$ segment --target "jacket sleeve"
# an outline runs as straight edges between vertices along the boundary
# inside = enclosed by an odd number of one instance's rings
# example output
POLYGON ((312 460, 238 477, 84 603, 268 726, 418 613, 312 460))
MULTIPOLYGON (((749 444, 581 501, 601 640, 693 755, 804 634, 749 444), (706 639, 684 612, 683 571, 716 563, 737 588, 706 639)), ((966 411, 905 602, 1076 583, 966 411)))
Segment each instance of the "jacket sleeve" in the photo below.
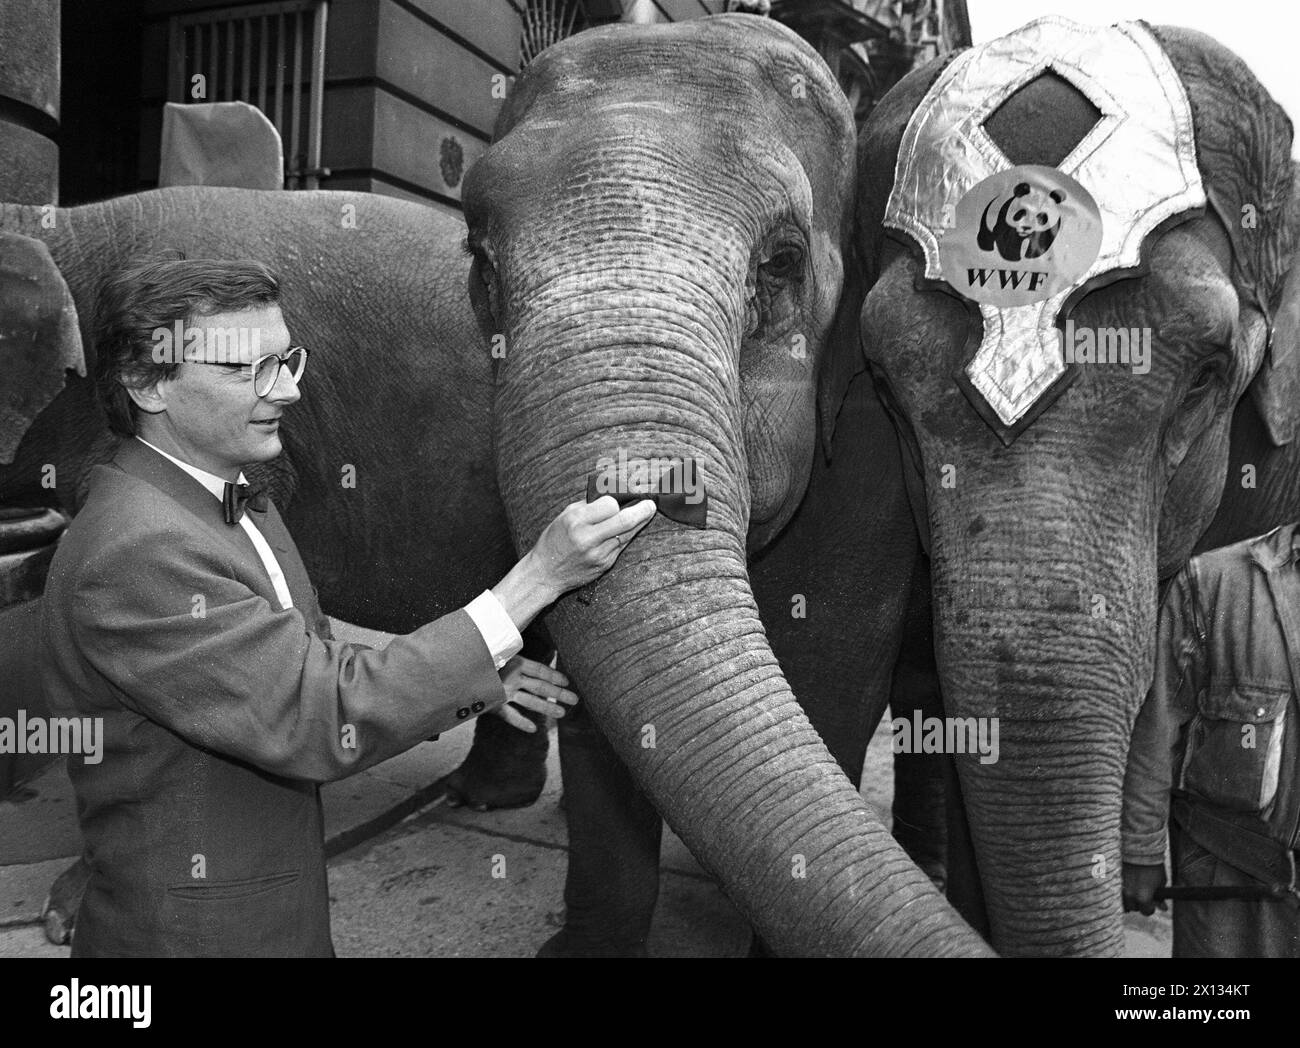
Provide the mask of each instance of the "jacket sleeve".
POLYGON ((327 639, 312 631, 299 609, 276 609, 236 577, 222 557, 184 532, 172 531, 149 540, 162 546, 148 555, 124 535, 102 548, 79 570, 71 612, 73 633, 84 657, 107 680, 124 706, 170 729, 188 741, 284 777, 316 781, 343 778, 505 702, 505 692, 486 645, 469 616, 461 609, 394 640, 383 650, 327 639))
POLYGON ((1153 685, 1137 717, 1131 741, 1124 784, 1122 822, 1122 853, 1125 864, 1162 865, 1164 860, 1170 800, 1185 749, 1188 725, 1197 711, 1197 695, 1205 684, 1205 643, 1197 623, 1203 621, 1193 603, 1197 598, 1188 565, 1173 580, 1160 610, 1153 685))

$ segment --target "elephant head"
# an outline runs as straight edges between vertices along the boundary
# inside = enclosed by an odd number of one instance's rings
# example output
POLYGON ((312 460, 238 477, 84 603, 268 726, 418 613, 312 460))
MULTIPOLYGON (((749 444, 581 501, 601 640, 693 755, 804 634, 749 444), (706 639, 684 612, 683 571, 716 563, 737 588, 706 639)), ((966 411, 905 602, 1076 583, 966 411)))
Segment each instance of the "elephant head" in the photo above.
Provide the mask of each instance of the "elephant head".
MULTIPOLYGON (((1291 124, 1241 61, 1213 40, 1195 32, 1135 23, 1102 31, 1045 18, 992 45, 937 60, 903 80, 873 113, 860 139, 859 238, 872 270, 860 320, 864 353, 908 447, 913 501, 932 557, 938 669, 949 716, 999 719, 1000 760, 956 757, 979 887, 960 909, 990 932, 994 948, 1010 954, 1114 954, 1120 949, 1120 810, 1128 739, 1152 675, 1158 586, 1187 557, 1215 514, 1223 493, 1234 411, 1258 410, 1277 443, 1293 438, 1298 415, 1295 245, 1300 219, 1291 163, 1291 124), (885 229, 896 193, 920 189, 940 211, 957 203, 974 175, 940 161, 946 146, 924 124, 967 104, 943 86, 984 82, 952 153, 988 159, 1003 171, 1025 164, 1092 173, 1090 193, 1129 213, 1131 231, 1142 213, 1151 215, 1135 264, 1100 272, 1054 304, 1042 327, 1017 327, 1006 310, 978 306, 927 271, 922 230, 885 229), (995 413, 973 381, 976 347, 998 338, 1009 369, 1042 352, 1036 333, 1059 337, 1048 362, 1060 370, 1015 417, 995 413), (1155 88, 1184 116, 1157 151, 1120 148, 1118 114, 1155 88), (1148 360, 1077 361, 1068 368, 1068 333, 1120 331, 1149 340, 1148 360), (1152 200, 1154 179, 1170 175, 1203 185, 1204 199, 1152 200), (931 183, 904 185, 904 171, 931 170, 931 183), (1120 35, 1141 59, 1136 66, 1114 50, 1120 35), (1050 50, 1067 35, 1074 50, 1050 50)), ((1006 371, 997 381, 1026 383, 1025 372, 1006 371)), ((943 271, 956 284, 970 274, 943 271)))
POLYGON ((819 56, 793 34, 761 18, 724 16, 679 24, 590 30, 544 52, 520 77, 499 119, 493 143, 465 181, 471 293, 485 338, 499 348, 494 416, 499 485, 518 547, 528 547, 560 507, 581 496, 600 462, 694 460, 707 497, 707 521, 701 529, 657 517, 598 583, 557 603, 545 619, 570 673, 608 738, 667 820, 776 950, 793 953, 979 953, 981 945, 878 825, 807 722, 771 654, 749 585, 745 556, 780 531, 802 495, 816 446, 818 389, 824 433, 830 429, 854 352, 827 355, 851 244, 855 133, 847 103, 819 56))

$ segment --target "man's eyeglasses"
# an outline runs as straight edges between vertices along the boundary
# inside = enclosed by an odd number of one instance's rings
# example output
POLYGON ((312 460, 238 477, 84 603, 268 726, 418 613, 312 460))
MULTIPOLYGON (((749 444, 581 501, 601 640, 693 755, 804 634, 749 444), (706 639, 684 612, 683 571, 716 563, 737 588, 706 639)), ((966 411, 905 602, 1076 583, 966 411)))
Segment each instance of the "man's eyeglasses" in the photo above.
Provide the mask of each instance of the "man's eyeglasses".
POLYGON ((268 396, 277 383, 281 368, 286 368, 296 385, 304 372, 307 360, 308 351, 304 346, 291 347, 284 355, 267 354, 257 358, 249 365, 212 361, 187 361, 193 363, 231 367, 251 367, 251 373, 255 395, 260 398, 268 396))

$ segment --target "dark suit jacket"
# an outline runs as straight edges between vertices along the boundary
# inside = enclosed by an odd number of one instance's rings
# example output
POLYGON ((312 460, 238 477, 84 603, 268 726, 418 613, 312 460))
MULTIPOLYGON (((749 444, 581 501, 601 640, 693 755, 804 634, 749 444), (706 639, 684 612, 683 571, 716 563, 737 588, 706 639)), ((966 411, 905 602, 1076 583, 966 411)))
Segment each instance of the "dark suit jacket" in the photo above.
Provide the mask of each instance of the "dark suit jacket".
POLYGON ((49 574, 41 623, 49 704, 57 713, 104 718, 102 763, 68 758, 91 874, 76 925, 72 955, 331 955, 319 782, 348 776, 505 700, 488 648, 468 614, 457 610, 378 651, 329 639, 304 566, 274 506, 253 518, 275 552, 296 606, 282 611, 269 577, 242 527, 224 525, 219 500, 181 469, 135 440, 127 439, 111 464, 94 468, 86 503, 62 539, 49 574))

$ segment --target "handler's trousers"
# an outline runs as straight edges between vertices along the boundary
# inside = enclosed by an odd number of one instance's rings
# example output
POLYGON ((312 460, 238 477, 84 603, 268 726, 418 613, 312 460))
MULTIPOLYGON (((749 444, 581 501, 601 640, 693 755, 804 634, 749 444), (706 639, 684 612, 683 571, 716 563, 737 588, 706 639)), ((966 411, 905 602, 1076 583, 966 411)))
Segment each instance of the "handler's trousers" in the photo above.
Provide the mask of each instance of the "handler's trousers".
MULTIPOLYGON (((1175 901, 1173 905, 1173 958, 1252 957, 1300 958, 1300 900, 1291 897, 1281 900, 1175 901)), ((1181 885, 1249 887, 1259 882, 1206 850, 1189 837, 1171 820, 1170 829, 1176 883, 1181 885)))

